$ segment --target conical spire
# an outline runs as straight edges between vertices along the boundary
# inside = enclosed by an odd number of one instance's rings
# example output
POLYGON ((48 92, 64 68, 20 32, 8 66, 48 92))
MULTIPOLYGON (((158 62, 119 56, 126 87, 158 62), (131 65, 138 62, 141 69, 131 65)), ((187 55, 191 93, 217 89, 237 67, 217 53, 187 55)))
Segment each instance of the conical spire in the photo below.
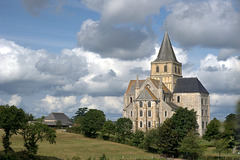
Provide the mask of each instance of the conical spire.
POLYGON ((158 55, 155 61, 153 62, 162 61, 169 61, 178 62, 177 60, 171 44, 169 37, 167 32, 166 31, 162 42, 161 47, 159 51, 158 55))

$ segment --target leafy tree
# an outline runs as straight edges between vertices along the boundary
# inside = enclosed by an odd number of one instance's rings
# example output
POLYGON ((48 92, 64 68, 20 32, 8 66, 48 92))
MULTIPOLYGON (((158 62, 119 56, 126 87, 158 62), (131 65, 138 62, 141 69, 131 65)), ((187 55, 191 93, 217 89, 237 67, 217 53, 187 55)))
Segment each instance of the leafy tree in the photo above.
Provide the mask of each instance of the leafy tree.
POLYGON ((75 112, 76 116, 74 116, 74 120, 75 119, 79 117, 82 117, 87 113, 88 109, 87 107, 82 107, 84 108, 77 108, 79 109, 75 112))
POLYGON ((159 128, 154 128, 152 129, 147 131, 146 134, 145 138, 144 139, 144 146, 148 151, 153 152, 157 152, 158 148, 157 143, 158 145, 159 130, 158 132, 159 128))
POLYGON ((103 125, 103 126, 101 131, 104 135, 105 133, 109 135, 107 136, 110 136, 110 134, 114 134, 115 132, 115 126, 111 120, 106 121, 103 125))
POLYGON ((12 135, 17 133, 18 130, 24 126, 27 122, 27 118, 25 113, 21 108, 19 109, 15 106, 4 105, 0 105, 0 128, 3 128, 5 133, 3 136, 3 140, 2 140, 4 148, 5 153, 7 153, 11 149, 10 144, 11 146, 11 142, 9 141, 12 135))
POLYGON ((34 116, 32 114, 28 113, 26 115, 28 121, 34 121, 34 116))
POLYGON ((132 133, 131 131, 132 127, 132 121, 128 118, 119 118, 116 122, 116 132, 119 139, 120 137, 120 140, 125 141, 126 138, 129 138, 132 133))
POLYGON ((56 143, 55 139, 56 137, 56 131, 53 129, 47 126, 46 124, 40 123, 36 122, 38 123, 33 124, 29 124, 25 125, 23 129, 20 133, 23 136, 24 140, 24 145, 28 151, 30 155, 36 154, 38 149, 38 147, 37 142, 40 141, 42 142, 44 138, 45 139, 51 144, 56 143))
POLYGON ((222 136, 220 131, 221 123, 220 121, 215 118, 207 125, 207 129, 204 135, 203 136, 204 139, 208 141, 215 140, 219 140, 221 137, 222 136))
POLYGON ((237 130, 236 135, 236 139, 240 139, 240 99, 237 104, 236 110, 237 112, 236 111, 237 115, 237 128, 236 126, 237 130))
POLYGON ((224 152, 227 153, 229 152, 228 145, 229 147, 229 143, 228 140, 224 139, 217 139, 219 140, 215 140, 214 145, 216 148, 214 151, 219 154, 219 158, 221 154, 222 153, 224 152))
POLYGON ((160 127, 158 131, 158 137, 157 144, 156 144, 158 147, 158 151, 163 154, 170 155, 177 155, 177 147, 179 146, 178 135, 177 130, 174 129, 174 123, 172 118, 168 119, 166 119, 162 125, 160 127))
POLYGON ((198 129, 197 128, 196 113, 195 114, 194 110, 189 110, 185 108, 179 108, 170 119, 165 120, 164 123, 160 126, 159 130, 159 134, 158 143, 157 143, 159 151, 164 154, 178 156, 178 151, 177 149, 182 141, 187 135, 189 131, 198 129))
POLYGON ((183 140, 180 144, 180 148, 179 146, 178 151, 186 157, 186 158, 195 159, 199 157, 203 154, 204 149, 201 145, 200 147, 200 141, 199 141, 200 139, 198 133, 195 131, 190 131, 188 134, 183 140))
POLYGON ((139 130, 138 130, 133 134, 132 141, 135 145, 135 146, 139 147, 139 146, 143 145, 144 139, 144 137, 145 133, 143 131, 139 130))
POLYGON ((46 116, 43 116, 39 118, 34 119, 39 122, 43 122, 43 121, 45 117, 46 116))
POLYGON ((87 136, 91 137, 96 134, 97 131, 101 131, 103 125, 106 120, 105 121, 105 116, 103 112, 99 110, 95 109, 90 109, 85 115, 83 118, 81 125, 81 128, 84 134, 87 136))

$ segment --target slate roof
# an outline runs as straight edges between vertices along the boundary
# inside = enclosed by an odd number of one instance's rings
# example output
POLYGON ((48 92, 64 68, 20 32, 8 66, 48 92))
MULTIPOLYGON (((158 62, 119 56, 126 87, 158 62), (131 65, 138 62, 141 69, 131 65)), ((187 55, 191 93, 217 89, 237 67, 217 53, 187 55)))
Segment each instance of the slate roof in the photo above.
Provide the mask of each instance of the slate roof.
POLYGON ((171 102, 166 102, 174 111, 178 109, 180 107, 175 104, 171 102))
POLYGON ((209 93, 198 79, 198 78, 193 77, 195 78, 178 78, 176 84, 175 88, 173 93, 197 93, 195 92, 200 93, 205 93, 209 94, 209 93))
POLYGON ((143 91, 141 92, 137 98, 137 100, 157 100, 156 96, 148 89, 150 88, 145 87, 143 91))
POLYGON ((169 61, 177 62, 180 63, 177 60, 171 44, 169 37, 167 32, 166 31, 160 48, 160 49, 157 57, 155 61, 153 62, 169 61))
MULTIPOLYGON (((49 114, 46 118, 45 116, 44 121, 49 120, 61 121, 62 125, 72 125, 72 123, 68 117, 63 113, 53 113, 49 114)), ((56 125, 56 122, 45 122, 46 124, 51 125, 56 125)))

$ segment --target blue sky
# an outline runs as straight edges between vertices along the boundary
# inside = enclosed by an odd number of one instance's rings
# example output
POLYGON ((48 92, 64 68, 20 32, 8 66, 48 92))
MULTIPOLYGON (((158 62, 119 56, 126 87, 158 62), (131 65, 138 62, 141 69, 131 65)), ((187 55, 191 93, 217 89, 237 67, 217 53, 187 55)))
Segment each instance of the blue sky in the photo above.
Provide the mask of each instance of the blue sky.
POLYGON ((235 111, 235 104, 240 98, 240 32, 239 28, 240 22, 240 0, 207 0, 203 1, 165 0, 76 0, 5 0, 0 2, 0 56, 1 60, 0 67, 0 104, 13 104, 23 108, 27 112, 32 113, 37 117, 47 115, 51 112, 64 112, 72 118, 77 108, 82 107, 96 108, 104 111, 108 118, 115 120, 122 116, 123 96, 129 81, 136 78, 136 73, 139 73, 140 78, 146 78, 150 73, 150 62, 155 59, 164 34, 165 23, 167 19, 167 30, 174 48, 177 58, 183 65, 183 75, 189 77, 198 77, 210 94, 211 100, 211 118, 216 117, 223 120, 226 115, 235 111))

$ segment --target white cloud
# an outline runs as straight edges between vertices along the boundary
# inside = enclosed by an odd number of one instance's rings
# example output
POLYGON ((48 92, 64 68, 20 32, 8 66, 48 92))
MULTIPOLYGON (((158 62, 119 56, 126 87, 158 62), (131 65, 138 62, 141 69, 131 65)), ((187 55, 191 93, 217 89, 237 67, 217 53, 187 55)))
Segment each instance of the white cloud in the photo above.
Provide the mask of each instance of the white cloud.
POLYGON ((11 98, 8 103, 10 106, 13 105, 17 106, 21 103, 22 99, 22 97, 16 94, 15 94, 11 96, 11 98))
POLYGON ((172 5, 169 10, 173 13, 167 16, 168 24, 168 31, 171 32, 172 38, 185 47, 200 46, 218 48, 235 48, 239 49, 240 43, 240 12, 235 11, 230 1, 218 0, 211 0, 207 1, 180 1, 172 5))
POLYGON ((146 17, 156 14, 160 14, 160 8, 169 3, 173 1, 174 0, 160 0, 162 1, 156 0, 83 0, 82 2, 89 8, 99 12, 102 14, 102 21, 105 23, 134 23, 132 22, 142 23, 145 21, 146 17))
POLYGON ((35 111, 39 111, 43 110, 48 113, 55 112, 64 112, 64 111, 68 112, 73 111, 76 107, 77 102, 76 101, 76 96, 74 96, 58 97, 47 95, 46 96, 44 99, 42 99, 40 104, 39 105, 40 108, 36 108, 35 111))

